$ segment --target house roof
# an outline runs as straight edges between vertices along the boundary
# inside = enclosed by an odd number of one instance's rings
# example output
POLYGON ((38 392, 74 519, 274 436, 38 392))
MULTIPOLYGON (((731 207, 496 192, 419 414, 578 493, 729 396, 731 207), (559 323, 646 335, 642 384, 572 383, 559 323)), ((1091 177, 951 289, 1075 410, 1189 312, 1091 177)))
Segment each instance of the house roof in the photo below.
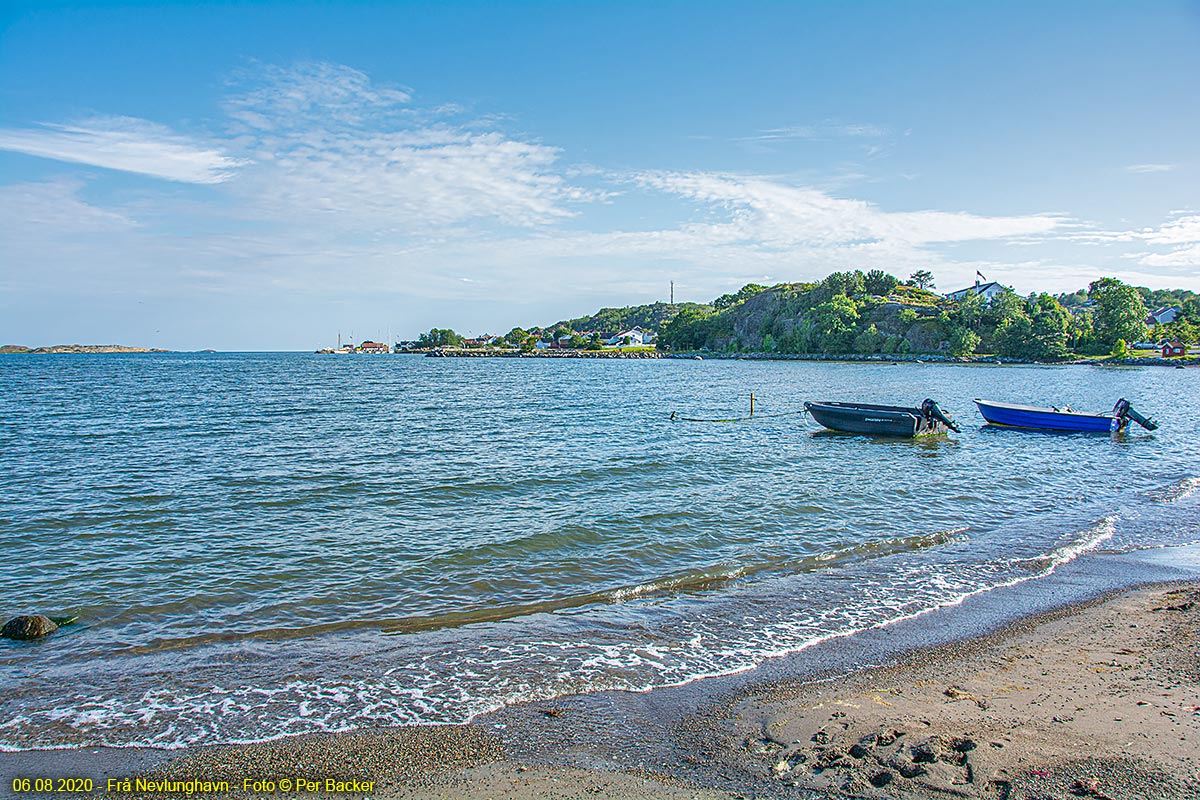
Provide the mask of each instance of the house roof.
POLYGON ((944 296, 948 296, 963 294, 973 291, 973 292, 982 293, 994 287, 1002 289, 1003 288, 998 282, 993 281, 985 283, 978 284, 955 291, 949 292, 944 296))

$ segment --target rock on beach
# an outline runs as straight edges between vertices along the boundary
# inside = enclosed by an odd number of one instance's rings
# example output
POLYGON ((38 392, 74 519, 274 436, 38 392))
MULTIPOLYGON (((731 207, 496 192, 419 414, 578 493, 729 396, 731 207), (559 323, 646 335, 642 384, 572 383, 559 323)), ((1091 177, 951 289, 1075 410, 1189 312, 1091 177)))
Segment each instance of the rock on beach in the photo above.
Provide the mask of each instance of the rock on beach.
POLYGON ((30 640, 44 637, 57 630, 59 626, 45 615, 22 615, 10 619, 0 630, 0 637, 21 640, 30 640))

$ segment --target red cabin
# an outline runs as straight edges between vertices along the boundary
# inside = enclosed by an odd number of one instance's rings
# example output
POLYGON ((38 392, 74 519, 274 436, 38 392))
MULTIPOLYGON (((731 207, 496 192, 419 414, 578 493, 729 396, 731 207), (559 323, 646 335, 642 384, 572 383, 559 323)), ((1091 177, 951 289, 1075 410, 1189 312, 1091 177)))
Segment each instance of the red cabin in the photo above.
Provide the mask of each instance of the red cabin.
POLYGON ((1166 341, 1161 344, 1162 353, 1162 357, 1166 358, 1184 356, 1187 354, 1187 345, 1178 341, 1166 341))

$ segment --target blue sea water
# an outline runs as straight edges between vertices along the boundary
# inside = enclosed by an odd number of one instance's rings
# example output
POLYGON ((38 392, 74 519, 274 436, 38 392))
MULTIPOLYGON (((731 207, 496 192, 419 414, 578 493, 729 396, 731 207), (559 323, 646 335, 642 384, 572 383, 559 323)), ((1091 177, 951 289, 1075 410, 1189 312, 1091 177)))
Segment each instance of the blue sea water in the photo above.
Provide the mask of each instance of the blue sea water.
POLYGON ((1200 371, 1144 368, 661 360, 623 361, 320 356, 304 354, 152 354, 0 357, 0 613, 79 613, 80 621, 41 642, 0 641, 0 749, 102 744, 174 747, 379 725, 463 721, 507 703, 610 688, 642 689, 743 670, 826 638, 886 623, 1016 582, 1041 580, 1060 565, 1091 553, 1155 548, 1200 542, 1200 371), (961 421, 963 433, 911 442, 827 434, 798 411, 808 398, 915 404, 928 395, 961 421), (1121 395, 1161 422, 1161 430, 1113 436, 1040 434, 982 427, 972 397, 1107 411, 1121 395), (669 415, 721 418, 744 416, 755 392, 757 418, 733 423, 672 422, 669 415))

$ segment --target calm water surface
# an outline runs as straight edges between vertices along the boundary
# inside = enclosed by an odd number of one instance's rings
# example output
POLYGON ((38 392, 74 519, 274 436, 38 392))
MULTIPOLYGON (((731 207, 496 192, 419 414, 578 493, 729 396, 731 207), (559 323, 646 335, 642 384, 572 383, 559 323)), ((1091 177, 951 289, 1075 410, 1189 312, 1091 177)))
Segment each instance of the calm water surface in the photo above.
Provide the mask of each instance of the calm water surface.
POLYGON ((79 612, 81 621, 40 643, 0 642, 0 747, 217 743, 366 725, 461 721, 509 702, 605 688, 646 688, 739 670, 830 636, 885 623, 1001 585, 1038 578, 1084 553, 1200 542, 1199 370, 707 361, 586 361, 175 354, 126 356, 11 356, 0 358, 0 545, 5 553, 0 614, 79 612), (797 411, 805 399, 916 403, 928 395, 959 419, 963 433, 916 442, 827 434, 797 411), (1162 422, 1160 431, 1114 436, 1036 434, 982 427, 972 397, 1107 411, 1121 395, 1162 422), (668 416, 729 417, 744 414, 753 390, 763 417, 734 424, 671 422, 668 416))

